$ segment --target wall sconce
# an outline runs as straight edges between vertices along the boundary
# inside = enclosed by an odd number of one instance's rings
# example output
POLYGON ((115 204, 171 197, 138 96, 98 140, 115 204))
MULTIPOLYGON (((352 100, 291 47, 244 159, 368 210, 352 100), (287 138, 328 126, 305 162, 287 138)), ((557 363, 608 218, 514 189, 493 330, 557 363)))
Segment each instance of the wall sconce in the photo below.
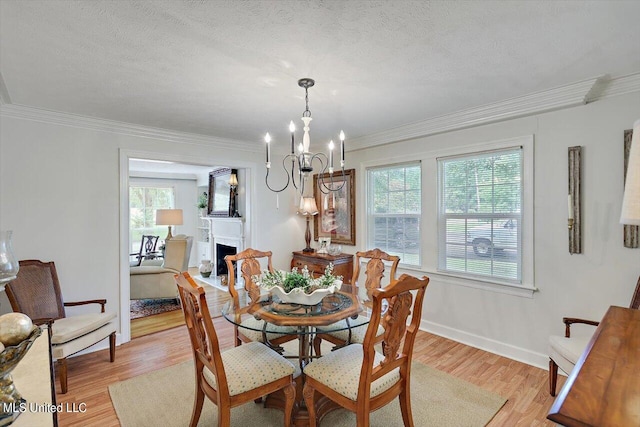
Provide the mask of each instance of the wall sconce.
POLYGON ((640 213, 640 119, 634 123, 634 128, 629 130, 624 130, 624 200, 626 200, 626 205, 623 201, 623 207, 621 215, 621 222, 623 225, 623 239, 624 247, 629 248, 638 248, 640 241, 639 235, 640 213))
POLYGON ((581 146, 568 147, 568 232, 569 254, 575 254, 582 253, 582 238, 581 215, 581 146))
POLYGON ((237 209, 237 186, 238 188, 237 169, 232 169, 229 180, 230 190, 230 198, 229 217, 241 217, 237 209))

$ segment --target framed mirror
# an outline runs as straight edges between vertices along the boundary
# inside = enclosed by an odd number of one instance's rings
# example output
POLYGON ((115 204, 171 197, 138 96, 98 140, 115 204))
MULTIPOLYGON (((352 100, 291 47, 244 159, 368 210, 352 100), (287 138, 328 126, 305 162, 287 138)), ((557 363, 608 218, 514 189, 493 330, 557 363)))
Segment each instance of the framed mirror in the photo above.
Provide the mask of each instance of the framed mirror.
POLYGON ((229 181, 232 171, 230 168, 224 168, 213 171, 209 173, 209 193, 208 208, 207 212, 208 216, 223 217, 230 217, 231 189, 229 181))

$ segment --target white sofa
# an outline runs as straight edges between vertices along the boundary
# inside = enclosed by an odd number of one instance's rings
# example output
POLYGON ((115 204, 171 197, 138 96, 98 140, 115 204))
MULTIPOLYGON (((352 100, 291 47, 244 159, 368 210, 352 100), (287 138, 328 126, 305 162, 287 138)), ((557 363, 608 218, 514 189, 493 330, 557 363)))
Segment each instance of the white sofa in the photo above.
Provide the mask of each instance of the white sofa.
POLYGON ((155 299, 178 298, 178 293, 177 286, 174 280, 174 275, 187 270, 193 239, 191 236, 178 235, 165 242, 165 254, 163 260, 143 260, 140 266, 130 268, 130 297, 132 300, 141 299, 155 299))

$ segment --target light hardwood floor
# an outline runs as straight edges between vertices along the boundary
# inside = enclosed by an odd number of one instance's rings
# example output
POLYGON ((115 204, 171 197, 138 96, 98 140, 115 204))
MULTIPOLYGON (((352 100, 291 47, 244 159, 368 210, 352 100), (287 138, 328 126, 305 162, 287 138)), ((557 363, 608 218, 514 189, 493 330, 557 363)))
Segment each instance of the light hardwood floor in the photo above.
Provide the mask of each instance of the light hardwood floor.
MULTIPOLYGON (((553 426, 554 424, 546 420, 546 415, 554 399, 548 394, 548 375, 546 371, 424 332, 418 332, 414 353, 415 359, 505 397, 509 400, 488 426, 553 426)), ((107 350, 72 358, 68 361, 69 393, 57 395, 58 403, 86 403, 87 412, 83 413, 59 413, 59 426, 118 426, 119 423, 112 405, 108 390, 109 385, 141 374, 176 364, 192 358, 188 335, 185 325, 174 328, 140 337, 116 348, 116 362, 110 364, 107 350)), ((214 322, 222 349, 233 346, 233 330, 230 323, 222 318, 215 318, 214 322)), ((561 376, 558 386, 558 390, 565 379, 561 376)), ((177 402, 191 407, 192 402, 177 402)), ((416 419, 416 427, 421 424, 416 419)), ((57 391, 59 386, 56 380, 57 391)))

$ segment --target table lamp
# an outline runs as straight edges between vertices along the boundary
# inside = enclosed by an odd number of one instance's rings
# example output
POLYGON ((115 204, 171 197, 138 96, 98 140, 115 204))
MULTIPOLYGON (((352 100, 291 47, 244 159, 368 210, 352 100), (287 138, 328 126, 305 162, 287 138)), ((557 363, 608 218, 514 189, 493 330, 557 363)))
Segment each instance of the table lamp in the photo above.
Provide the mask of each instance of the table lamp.
POLYGON ((640 225, 640 119, 635 121, 633 128, 632 141, 629 156, 621 214, 620 223, 632 225, 640 225))
POLYGON ((311 217, 318 214, 317 206, 314 197, 303 197, 300 203, 300 207, 297 213, 306 217, 306 231, 305 236, 306 246, 303 250, 303 252, 311 252, 315 251, 310 247, 311 234, 310 229, 310 221, 311 217))
POLYGON ((156 225, 168 225, 168 234, 165 240, 170 240, 172 237, 171 226, 179 225, 183 225, 183 213, 182 209, 156 209, 156 225))

